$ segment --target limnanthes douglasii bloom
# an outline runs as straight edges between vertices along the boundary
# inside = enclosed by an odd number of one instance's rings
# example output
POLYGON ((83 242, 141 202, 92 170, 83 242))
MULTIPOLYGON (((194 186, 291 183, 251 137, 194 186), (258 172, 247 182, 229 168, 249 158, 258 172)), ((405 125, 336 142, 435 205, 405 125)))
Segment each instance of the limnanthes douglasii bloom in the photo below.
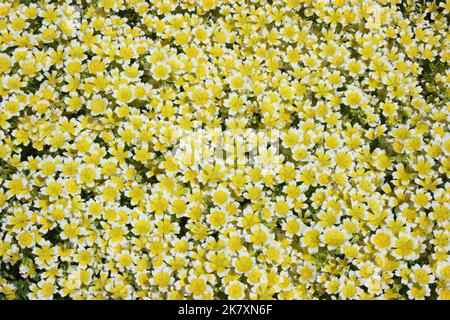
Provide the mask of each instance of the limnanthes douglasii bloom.
POLYGON ((450 68, 449 0, 420 1, 406 0, 176 0, 14 1, 0 3, 0 299, 446 299, 450 299, 450 216, 448 175, 450 171, 450 68))

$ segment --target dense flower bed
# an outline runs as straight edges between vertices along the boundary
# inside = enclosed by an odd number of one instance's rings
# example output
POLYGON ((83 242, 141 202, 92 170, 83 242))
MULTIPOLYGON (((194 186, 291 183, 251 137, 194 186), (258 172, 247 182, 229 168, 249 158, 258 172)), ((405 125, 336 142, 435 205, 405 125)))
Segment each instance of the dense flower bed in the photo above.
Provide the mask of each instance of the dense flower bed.
POLYGON ((449 206, 450 135, 449 130, 450 33, 448 23, 450 1, 370 0, 169 0, 17 1, 0 2, 0 298, 14 299, 388 299, 450 299, 449 206), (191 138, 198 132, 209 132, 212 143, 191 143, 195 148, 179 150, 181 138, 191 138), (223 146, 225 157, 211 151, 218 145, 223 146), (225 134, 232 139, 217 139, 225 134), (272 136, 268 143, 258 142, 272 136))

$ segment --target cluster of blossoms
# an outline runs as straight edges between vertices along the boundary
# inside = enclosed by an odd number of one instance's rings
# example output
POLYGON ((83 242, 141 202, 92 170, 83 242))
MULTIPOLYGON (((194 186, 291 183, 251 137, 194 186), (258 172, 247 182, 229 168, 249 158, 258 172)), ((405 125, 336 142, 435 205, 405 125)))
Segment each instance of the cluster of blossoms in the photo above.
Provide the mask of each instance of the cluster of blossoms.
POLYGON ((20 299, 450 299, 450 213, 449 199, 450 143, 449 123, 450 101, 450 36, 448 23, 450 1, 376 0, 171 0, 17 1, 1 1, 0 11, 0 298, 20 299), (223 144, 229 157, 194 158, 195 152, 212 153, 210 144, 201 144, 182 154, 175 151, 180 139, 200 131, 237 133, 223 144), (261 146, 256 141, 266 138, 276 131, 276 140, 261 146), (245 161, 254 145, 258 145, 254 162, 245 161), (239 143, 240 131, 248 143, 239 143))

